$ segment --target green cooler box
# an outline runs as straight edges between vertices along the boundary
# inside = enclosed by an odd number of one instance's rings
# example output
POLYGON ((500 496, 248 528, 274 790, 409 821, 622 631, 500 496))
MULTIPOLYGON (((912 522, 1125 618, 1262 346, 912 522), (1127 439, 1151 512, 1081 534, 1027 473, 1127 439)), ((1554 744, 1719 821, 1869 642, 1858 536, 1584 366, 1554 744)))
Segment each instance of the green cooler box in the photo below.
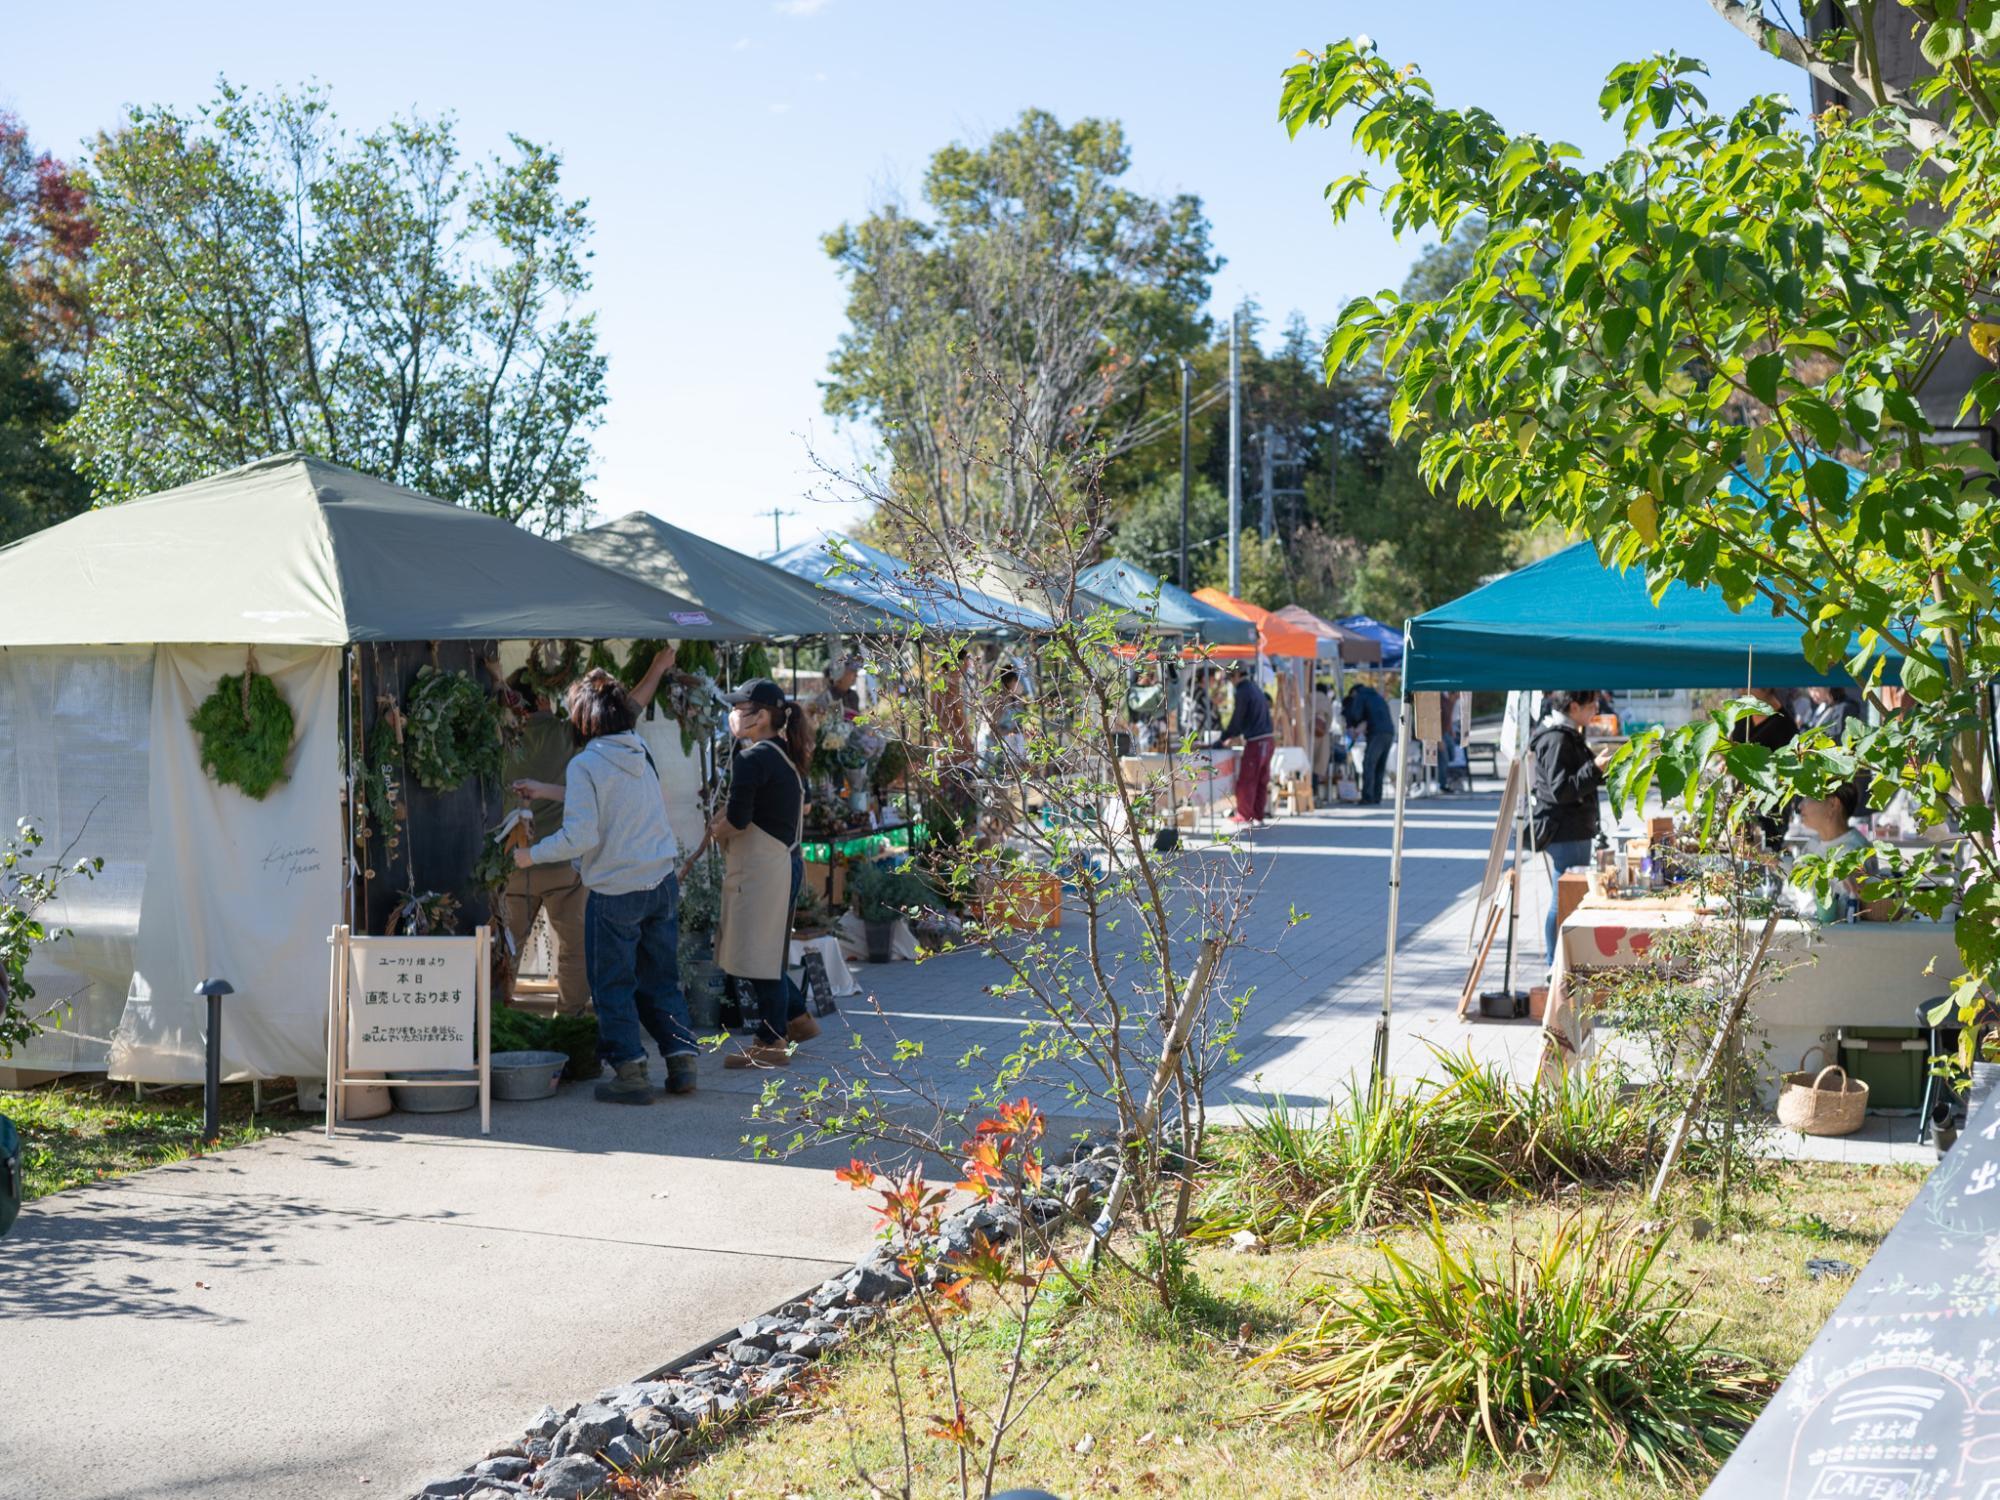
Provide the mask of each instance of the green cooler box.
POLYGON ((1879 1026, 1848 1026, 1838 1029, 1839 1062, 1851 1077, 1869 1086, 1868 1109, 1870 1113, 1913 1114, 1922 1106, 1928 1066, 1928 1042, 1924 1031, 1913 1027, 1879 1026))

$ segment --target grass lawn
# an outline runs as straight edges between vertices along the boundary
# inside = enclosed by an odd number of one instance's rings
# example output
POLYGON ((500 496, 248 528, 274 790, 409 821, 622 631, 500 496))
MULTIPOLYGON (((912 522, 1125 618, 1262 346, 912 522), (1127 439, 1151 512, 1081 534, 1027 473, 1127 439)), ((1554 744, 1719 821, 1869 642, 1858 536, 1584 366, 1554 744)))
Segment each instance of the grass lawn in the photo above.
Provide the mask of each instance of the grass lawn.
MULTIPOLYGON (((1310 1319, 1307 1296, 1315 1287, 1377 1269, 1383 1243, 1425 1255, 1413 1232, 1395 1230, 1245 1256, 1216 1245, 1198 1250, 1194 1267, 1204 1292, 1198 1313, 1168 1324, 1128 1284, 1100 1304, 1069 1307, 1045 1319, 1031 1345, 1032 1379, 1057 1371, 1003 1469, 1000 1487, 1043 1487, 1062 1497, 1179 1495, 1257 1500, 1290 1496, 1498 1497, 1534 1487, 1548 1497, 1695 1494, 1701 1483, 1670 1487, 1570 1457, 1548 1475, 1370 1461, 1344 1464, 1327 1432, 1309 1421, 1273 1422, 1259 1411, 1277 1396, 1276 1369, 1252 1364, 1282 1333, 1310 1319)), ((1693 1240, 1693 1199, 1666 1205, 1674 1230, 1660 1267, 1692 1286, 1695 1305, 1721 1321, 1720 1343, 1781 1375, 1794 1363, 1851 1284, 1845 1279, 1812 1282, 1804 1269, 1808 1258, 1831 1256, 1862 1267, 1911 1199, 1923 1177, 1913 1168, 1800 1165, 1784 1169, 1776 1191, 1747 1201, 1745 1221, 1725 1236, 1693 1240)), ((897 1461, 886 1345, 896 1339, 919 1463, 918 1495, 958 1494, 949 1448, 921 1434, 949 1407, 930 1345, 906 1319, 825 1365, 826 1382, 792 1410, 725 1441, 711 1454, 644 1481, 636 1492, 655 1500, 866 1496, 856 1459, 890 1477, 897 1461)), ((1566 1213, 1611 1211, 1636 1223, 1650 1217, 1641 1191, 1569 1193, 1551 1201, 1502 1205, 1483 1218, 1459 1217, 1450 1232, 1458 1245, 1494 1253, 1515 1236, 1532 1242, 1566 1213)), ((995 1389, 1012 1337, 997 1319, 976 1312, 969 1327, 968 1388, 980 1400, 995 1389)))
MULTIPOLYGON (((21 1134, 26 1199, 31 1200, 70 1188, 202 1154, 202 1091, 198 1085, 153 1093, 140 1102, 128 1084, 58 1082, 23 1092, 0 1092, 0 1113, 10 1117, 21 1134)), ((323 1117, 292 1112, 289 1103, 251 1119, 251 1086, 226 1085, 221 1092, 222 1133, 214 1149, 221 1149, 311 1125, 323 1117)))

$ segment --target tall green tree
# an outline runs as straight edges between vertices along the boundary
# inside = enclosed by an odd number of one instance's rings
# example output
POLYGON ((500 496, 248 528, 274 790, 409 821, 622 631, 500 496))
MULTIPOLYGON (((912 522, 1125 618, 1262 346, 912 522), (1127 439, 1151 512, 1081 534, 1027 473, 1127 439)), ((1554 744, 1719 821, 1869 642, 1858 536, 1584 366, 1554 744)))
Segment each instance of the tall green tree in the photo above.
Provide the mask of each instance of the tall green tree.
MULTIPOLYGON (((1933 375, 1960 340, 1990 363, 2000 350, 2000 5, 1879 7, 1916 30, 1935 76, 1902 93, 1876 67, 1878 6, 1835 6, 1841 24, 1803 38, 1772 23, 1761 5, 1714 1, 1744 29, 1860 103, 1802 122, 1782 97, 1711 107, 1699 62, 1663 53, 1613 70, 1599 100, 1628 143, 1609 161, 1592 166, 1571 146, 1509 131, 1486 110, 1441 106, 1418 70, 1386 61, 1365 40, 1335 43, 1287 72, 1279 111, 1293 131, 1349 118, 1354 144, 1392 179, 1347 176, 1327 189, 1336 217, 1375 197, 1399 230, 1488 225, 1464 275, 1432 297, 1352 303, 1327 346, 1328 369, 1340 371, 1378 347, 1393 385, 1392 427, 1422 440, 1422 477, 1465 503, 1516 512, 1594 540, 1607 562, 1718 591, 1734 605, 1796 619, 1809 657, 1878 689, 1898 672, 1911 703, 1846 745, 1810 733, 1782 752, 1724 742, 1723 727, 1742 707, 1627 755, 1626 794, 1654 785, 1713 817, 1748 803, 1767 807, 1871 773, 1876 803, 1906 792, 1922 818, 1964 833, 1955 858, 1876 850, 1889 872, 1869 887, 1933 913, 1957 903, 1956 940, 1970 977, 1957 991, 1963 1017, 1978 1020, 1977 996, 2000 975, 2000 857, 1986 775, 1994 747, 1983 697, 2000 667, 2000 632, 1993 628, 2000 550, 1994 457, 1941 426, 1989 427, 2000 407, 2000 373, 1987 368, 1952 411, 1926 411, 1933 375)), ((1842 856, 1821 874, 1852 874, 1860 856, 1842 856)))
POLYGON ((87 265, 96 232, 80 177, 69 165, 35 149, 19 119, 0 112, 0 545, 71 516, 89 506, 89 490, 56 437, 75 409, 77 387, 87 361, 94 325, 88 295, 87 265))
POLYGON ((953 144, 935 154, 924 177, 922 213, 893 202, 829 235, 824 243, 848 287, 848 327, 831 358, 823 396, 830 415, 873 423, 886 449, 900 493, 920 498, 947 528, 968 527, 985 538, 1032 537, 1052 509, 1049 487, 1063 457, 1089 450, 1121 454, 1146 438, 1147 392, 1174 382, 1175 356, 1204 342, 1209 278, 1217 267, 1200 201, 1187 195, 1156 201, 1123 185, 1131 157, 1119 124, 1090 118, 1066 126, 1045 111, 1032 110, 979 145, 953 144))
POLYGON ((543 532, 558 533, 587 515, 593 431, 606 399, 593 317, 579 308, 590 286, 587 205, 564 198, 557 155, 517 136, 505 158, 469 163, 448 120, 400 119, 355 138, 341 132, 322 89, 251 96, 224 83, 214 104, 195 115, 144 107, 97 143, 89 162, 99 233, 94 296, 103 324, 68 436, 89 479, 109 499, 127 498, 282 450, 303 449, 543 532))

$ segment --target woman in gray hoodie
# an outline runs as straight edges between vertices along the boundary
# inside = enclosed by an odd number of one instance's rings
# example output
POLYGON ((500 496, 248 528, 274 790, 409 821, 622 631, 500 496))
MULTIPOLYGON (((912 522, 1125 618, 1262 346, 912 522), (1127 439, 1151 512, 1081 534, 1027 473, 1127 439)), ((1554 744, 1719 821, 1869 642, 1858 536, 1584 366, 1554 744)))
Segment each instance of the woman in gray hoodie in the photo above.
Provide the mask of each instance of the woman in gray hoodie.
POLYGON ((588 891, 584 922, 587 973, 600 1028, 600 1053, 613 1065, 616 1077, 595 1090, 599 1101, 648 1105, 653 1099, 642 1033, 651 1033, 665 1058, 668 1092, 685 1094, 695 1089, 697 1046, 678 976, 678 851, 656 769, 635 730, 636 709, 622 686, 603 670, 592 670, 569 688, 568 721, 582 748, 568 764, 562 789, 518 782, 514 790, 535 796, 560 795, 563 825, 551 836, 515 854, 517 866, 572 861, 588 891))

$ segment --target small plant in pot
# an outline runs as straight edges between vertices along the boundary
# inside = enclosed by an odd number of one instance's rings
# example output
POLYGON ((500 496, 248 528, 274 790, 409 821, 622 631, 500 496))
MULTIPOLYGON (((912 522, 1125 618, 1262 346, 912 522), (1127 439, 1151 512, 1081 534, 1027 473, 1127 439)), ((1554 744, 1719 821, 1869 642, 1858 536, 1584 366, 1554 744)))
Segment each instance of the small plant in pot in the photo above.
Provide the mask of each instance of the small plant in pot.
POLYGON ((720 975, 714 960, 714 943, 721 913, 721 860, 711 851, 697 860, 682 884, 679 916, 681 933, 679 965, 691 1021, 698 1031, 720 1024, 720 975))
POLYGON ((888 963, 893 955, 896 922, 916 911, 936 909, 940 904, 936 891, 904 858, 874 862, 857 862, 850 871, 851 906, 863 923, 868 960, 872 963, 888 963))

